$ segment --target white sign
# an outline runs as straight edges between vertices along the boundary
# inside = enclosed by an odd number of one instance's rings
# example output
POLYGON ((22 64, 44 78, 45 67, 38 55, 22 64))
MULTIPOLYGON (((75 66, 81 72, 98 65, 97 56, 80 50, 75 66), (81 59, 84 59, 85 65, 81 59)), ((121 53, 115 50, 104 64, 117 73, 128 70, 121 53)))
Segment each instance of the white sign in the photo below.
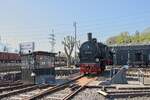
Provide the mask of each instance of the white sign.
POLYGON ((20 52, 24 53, 28 53, 28 51, 29 51, 33 52, 35 47, 34 42, 23 42, 25 43, 20 43, 20 52))

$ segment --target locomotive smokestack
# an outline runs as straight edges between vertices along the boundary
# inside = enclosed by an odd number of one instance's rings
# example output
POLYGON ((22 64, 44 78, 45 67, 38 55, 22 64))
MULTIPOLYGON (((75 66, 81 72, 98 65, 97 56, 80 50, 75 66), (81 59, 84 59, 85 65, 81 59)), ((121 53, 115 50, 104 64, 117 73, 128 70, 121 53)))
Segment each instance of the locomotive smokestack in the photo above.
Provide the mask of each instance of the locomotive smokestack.
POLYGON ((92 33, 88 33, 88 41, 92 41, 92 33))

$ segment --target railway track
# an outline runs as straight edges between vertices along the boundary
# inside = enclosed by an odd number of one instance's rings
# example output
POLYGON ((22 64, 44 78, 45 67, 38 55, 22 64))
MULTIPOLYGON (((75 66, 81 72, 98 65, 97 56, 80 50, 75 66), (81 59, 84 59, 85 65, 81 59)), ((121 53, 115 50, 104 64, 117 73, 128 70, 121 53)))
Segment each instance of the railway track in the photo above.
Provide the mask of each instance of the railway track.
POLYGON ((44 91, 37 95, 35 95, 28 99, 29 100, 37 100, 35 99, 42 100, 50 100, 48 99, 53 100, 61 100, 59 99, 64 100, 68 100, 74 96, 76 94, 83 89, 84 89, 85 86, 90 82, 96 79, 97 78, 89 78, 82 76, 80 76, 76 78, 63 84, 59 85, 56 86, 50 89, 48 89, 44 91))
POLYGON ((0 89, 0 93, 2 93, 5 92, 3 93, 11 91, 22 88, 30 86, 33 86, 33 84, 22 84, 20 85, 11 86, 5 87, 1 87, 0 89))
MULTIPOLYGON (((9 96, 15 95, 19 93, 21 93, 31 89, 30 90, 37 87, 37 86, 33 84, 22 84, 23 85, 13 86, 13 87, 6 87, 6 88, 3 88, 1 89, 0 99, 5 98, 5 97, 9 97, 9 96)), ((8 100, 8 99, 4 99, 4 100, 8 100)), ((9 100, 10 100, 10 99, 9 100)))
POLYGON ((3 88, 4 89, 2 94, 0 94, 0 100, 36 100, 36 99, 40 100, 44 100, 48 99, 53 100, 69 100, 79 92, 83 89, 86 88, 87 84, 96 79, 98 78, 96 77, 86 77, 82 75, 78 76, 69 81, 59 85, 54 86, 46 85, 47 84, 43 85, 32 85, 34 84, 30 85, 26 84, 26 86, 20 85, 14 86, 3 88))
POLYGON ((30 97, 34 95, 36 95, 40 93, 48 88, 52 88, 52 86, 47 84, 43 84, 45 85, 33 85, 35 86, 25 88, 20 90, 15 94, 8 96, 2 99, 3 100, 28 100, 29 98, 30 97))
MULTIPOLYGON (((51 93, 58 90, 64 89, 66 86, 66 88, 69 87, 69 84, 76 80, 76 82, 79 82, 77 83, 81 85, 79 87, 75 87, 79 89, 77 91, 73 91, 75 92, 79 91, 81 88, 82 90, 81 86, 86 83, 82 82, 81 81, 81 77, 82 79, 83 75, 80 76, 79 76, 75 78, 70 81, 67 82, 60 85, 55 86, 45 85, 47 84, 43 85, 36 85, 26 86, 26 87, 21 85, 8 87, 4 88, 3 89, 7 90, 4 93, 0 94, 0 99, 3 100, 31 100, 36 99, 40 97, 44 96, 49 93, 51 93), (10 90, 12 91, 9 91, 10 90)), ((69 98, 67 97, 68 95, 67 93, 65 97, 64 95, 64 99, 65 100, 65 98, 69 98)), ((70 93, 72 92, 68 93, 71 95, 70 93)))
POLYGON ((5 82, 6 81, 0 83, 0 87, 5 87, 18 85, 24 84, 20 81, 11 82, 13 81, 11 81, 5 82))
MULTIPOLYGON (((81 98, 80 96, 81 93, 83 97, 85 95, 80 92, 81 91, 88 90, 90 91, 89 87, 90 88, 94 88, 96 92, 101 88, 103 88, 103 86, 88 86, 87 84, 96 79, 98 78, 96 77, 86 77, 82 75, 77 77, 69 81, 62 84, 56 86, 44 85, 38 86, 40 85, 33 85, 33 86, 18 88, 17 90, 17 86, 22 86, 21 85, 13 86, 10 87, 13 88, 11 92, 5 93, 2 96, 0 93, 0 100, 68 100, 77 98, 81 98)), ((107 96, 111 98, 115 97, 117 98, 121 97, 125 97, 129 96, 130 97, 138 95, 141 96, 146 95, 150 95, 150 87, 145 87, 147 88, 145 91, 145 88, 139 88, 135 90, 133 89, 135 88, 128 88, 122 87, 122 89, 119 89, 115 87, 110 86, 104 88, 109 88, 107 89, 106 93, 108 94, 107 96), (110 92, 108 89, 112 90, 110 92)), ((99 97, 98 93, 97 96, 98 97, 99 97)), ((87 94, 86 91, 85 93, 87 94)), ((93 95, 95 94, 94 92, 93 95)), ((86 94, 85 97, 86 99, 86 94)), ((0 89, 1 91, 1 87, 0 89)), ((101 78, 100 79, 101 81, 101 78)))

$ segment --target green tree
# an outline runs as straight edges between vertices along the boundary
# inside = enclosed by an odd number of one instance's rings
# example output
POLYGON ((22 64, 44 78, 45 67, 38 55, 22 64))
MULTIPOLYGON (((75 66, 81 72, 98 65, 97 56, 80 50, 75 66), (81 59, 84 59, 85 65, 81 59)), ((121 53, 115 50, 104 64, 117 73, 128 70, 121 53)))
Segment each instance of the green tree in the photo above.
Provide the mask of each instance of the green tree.
POLYGON ((128 32, 121 32, 123 33, 119 33, 121 34, 117 36, 116 41, 117 44, 123 44, 130 43, 131 42, 131 38, 128 32))
POLYGON ((118 35, 114 37, 116 38, 112 37, 108 38, 106 42, 108 43, 106 44, 110 44, 107 42, 111 41, 111 44, 124 44, 133 43, 137 43, 150 42, 150 30, 142 33, 141 33, 138 31, 136 31, 133 35, 129 35, 129 33, 127 32, 122 32, 118 35))

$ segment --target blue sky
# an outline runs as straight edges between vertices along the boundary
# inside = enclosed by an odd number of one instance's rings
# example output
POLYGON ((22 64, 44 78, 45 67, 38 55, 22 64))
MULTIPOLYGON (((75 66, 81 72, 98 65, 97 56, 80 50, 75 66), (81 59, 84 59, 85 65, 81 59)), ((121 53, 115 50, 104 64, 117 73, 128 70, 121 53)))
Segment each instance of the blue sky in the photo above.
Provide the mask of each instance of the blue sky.
POLYGON ((123 31, 127 31, 133 34, 136 30, 143 31, 145 28, 150 27, 150 5, 149 7, 150 1, 148 0, 0 0, 0 34, 2 38, 2 42, 8 43, 14 47, 18 48, 18 43, 31 41, 35 41, 36 45, 36 50, 45 50, 50 51, 50 45, 48 41, 48 37, 51 32, 53 28, 56 36, 56 52, 63 49, 61 42, 64 36, 69 35, 74 35, 73 30, 74 32, 73 23, 75 20, 77 23, 77 29, 78 37, 83 43, 87 38, 87 32, 92 32, 94 37, 95 37, 100 41, 105 41, 108 37, 116 35, 123 31))

